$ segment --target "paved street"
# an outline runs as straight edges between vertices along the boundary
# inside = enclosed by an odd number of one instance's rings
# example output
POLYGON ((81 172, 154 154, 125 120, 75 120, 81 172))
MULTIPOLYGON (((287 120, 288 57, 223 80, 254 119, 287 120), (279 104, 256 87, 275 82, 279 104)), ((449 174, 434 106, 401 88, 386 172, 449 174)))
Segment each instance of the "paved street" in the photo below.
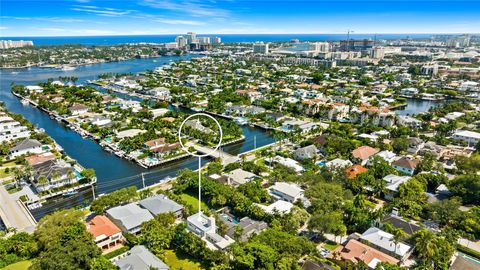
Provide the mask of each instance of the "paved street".
POLYGON ((35 226, 35 222, 32 217, 28 214, 26 209, 14 198, 17 196, 13 196, 9 194, 3 185, 0 185, 0 215, 5 224, 7 228, 11 227, 15 228, 19 231, 33 232, 35 226))

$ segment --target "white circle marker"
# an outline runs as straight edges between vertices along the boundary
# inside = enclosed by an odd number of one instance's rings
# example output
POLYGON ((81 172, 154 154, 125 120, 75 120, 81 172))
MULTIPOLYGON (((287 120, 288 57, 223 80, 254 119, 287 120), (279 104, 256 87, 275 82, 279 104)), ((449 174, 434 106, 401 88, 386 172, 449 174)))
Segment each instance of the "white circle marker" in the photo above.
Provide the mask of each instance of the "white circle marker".
POLYGON ((178 133, 178 138, 181 146, 184 151, 193 156, 198 157, 198 199, 199 203, 198 208, 198 219, 201 220, 201 158, 212 155, 221 145, 223 137, 223 132, 221 126, 217 120, 209 114, 201 113, 196 113, 189 116, 184 120, 180 126, 178 133), (205 117, 209 118, 215 122, 218 128, 220 135, 219 140, 215 148, 208 152, 203 154, 198 154, 197 152, 191 153, 188 148, 183 144, 181 135, 184 124, 193 117, 205 117))

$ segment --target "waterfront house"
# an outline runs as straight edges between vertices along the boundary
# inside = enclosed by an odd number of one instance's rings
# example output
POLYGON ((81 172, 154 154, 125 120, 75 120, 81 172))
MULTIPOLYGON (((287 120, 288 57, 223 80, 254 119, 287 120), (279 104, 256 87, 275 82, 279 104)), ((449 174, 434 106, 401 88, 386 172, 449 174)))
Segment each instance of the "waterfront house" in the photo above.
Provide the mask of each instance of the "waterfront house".
POLYGON ((192 119, 185 122, 185 126, 188 127, 192 128, 204 133, 213 133, 214 131, 209 128, 204 126, 199 119, 192 119))
POLYGON ((403 157, 392 163, 392 167, 398 171, 408 175, 413 175, 417 166, 419 163, 419 161, 415 159, 408 157, 403 157))
POLYGON ((354 239, 350 239, 344 246, 341 245, 328 255, 328 258, 343 261, 347 261, 356 264, 361 261, 367 265, 369 269, 376 269, 377 264, 382 263, 394 264, 398 264, 399 260, 376 249, 358 241, 354 239))
POLYGON ((418 94, 419 92, 419 90, 415 88, 409 87, 411 88, 404 88, 400 90, 400 95, 406 97, 412 97, 418 94))
POLYGON ((468 146, 472 146, 473 147, 479 143, 480 141, 480 133, 467 130, 456 130, 453 135, 452 138, 455 140, 463 141, 463 142, 467 143, 468 146))
POLYGON ((20 123, 9 116, 0 112, 0 143, 17 139, 27 138, 30 136, 30 132, 27 127, 20 124, 20 123))
POLYGON ((43 91, 43 87, 36 85, 29 85, 24 88, 30 93, 42 93, 43 91))
POLYGON ((90 109, 86 106, 82 104, 76 104, 70 107, 69 106, 69 110, 71 114, 71 115, 75 116, 84 114, 88 112, 89 110, 90 109))
POLYGON ((370 157, 378 153, 379 151, 379 149, 373 148, 369 146, 362 146, 352 151, 352 155, 353 157, 356 162, 361 164, 362 165, 366 165, 370 157))
POLYGON ((171 99, 170 90, 164 87, 157 87, 147 91, 147 94, 151 95, 161 100, 169 100, 171 99))
POLYGON ((167 265, 152 253, 143 245, 138 245, 129 250, 125 256, 121 256, 118 260, 114 261, 114 264, 121 270, 148 270, 152 269, 163 270, 168 270, 169 268, 167 265))
POLYGON ((98 215, 88 222, 86 226, 88 231, 91 233, 97 246, 103 250, 107 250, 123 243, 124 241, 121 230, 111 221, 107 217, 102 215, 98 215))
POLYGON ((293 153, 295 159, 300 160, 310 159, 314 159, 316 158, 318 154, 318 150, 315 145, 309 145, 304 147, 296 149, 293 153))
POLYGON ((146 130, 136 129, 130 129, 126 130, 118 131, 116 135, 117 138, 120 139, 133 137, 146 132, 146 130))
POLYGON ((410 245, 400 242, 396 243, 394 239, 394 235, 393 235, 375 227, 371 227, 361 235, 360 239, 372 245, 377 248, 381 251, 386 253, 398 259, 403 262, 411 255, 413 249, 410 245))
POLYGON ((240 227, 241 229, 241 234, 238 240, 242 242, 244 242, 254 235, 258 234, 264 230, 268 227, 267 223, 263 221, 259 221, 253 220, 249 217, 244 217, 236 224, 227 220, 226 223, 228 227, 227 234, 230 238, 234 238, 235 240, 236 234, 236 226, 240 227))
POLYGON ((14 147, 10 148, 9 153, 9 158, 15 158, 22 155, 27 154, 38 154, 44 152, 42 148, 42 144, 38 141, 34 139, 31 139, 27 138, 17 143, 14 147))
POLYGON ((139 205, 143 208, 147 209, 152 215, 156 216, 160 214, 165 213, 172 212, 176 218, 181 218, 183 214, 183 206, 168 198, 166 195, 161 194, 159 195, 144 199, 139 202, 139 205))
POLYGON ((50 152, 44 152, 46 153, 37 154, 25 157, 25 159, 28 165, 33 166, 49 161, 57 159, 56 158, 54 154, 50 152))
POLYGON ((382 179, 386 181, 385 195, 385 199, 390 201, 394 199, 392 198, 398 193, 398 189, 399 185, 408 181, 411 177, 409 176, 398 176, 393 174, 389 174, 382 179))
POLYGON ((290 158, 285 158, 280 156, 276 156, 273 158, 266 158, 265 161, 268 164, 278 163, 279 164, 287 167, 292 169, 296 172, 299 173, 305 170, 304 169, 297 161, 296 161, 290 158))
POLYGON ((197 213, 192 215, 187 218, 187 230, 191 232, 196 235, 204 241, 210 249, 216 250, 220 249, 221 250, 225 249, 226 247, 235 242, 234 240, 227 235, 223 237, 216 232, 217 229, 214 217, 209 217, 201 213, 197 213))
POLYGON ((147 210, 140 207, 134 203, 130 203, 130 204, 114 207, 106 211, 106 216, 124 232, 129 233, 136 234, 140 233, 141 228, 141 224, 154 218, 152 214, 147 210))
POLYGON ((52 159, 41 163, 36 164, 32 166, 33 170, 33 175, 31 181, 35 187, 38 192, 46 191, 54 188, 58 188, 67 185, 76 183, 78 180, 77 176, 74 171, 70 164, 65 161, 61 159, 52 159))
POLYGON ((304 190, 301 188, 296 184, 292 183, 281 182, 277 182, 272 186, 268 189, 268 190, 271 196, 277 199, 283 200, 292 203, 304 197, 304 190))

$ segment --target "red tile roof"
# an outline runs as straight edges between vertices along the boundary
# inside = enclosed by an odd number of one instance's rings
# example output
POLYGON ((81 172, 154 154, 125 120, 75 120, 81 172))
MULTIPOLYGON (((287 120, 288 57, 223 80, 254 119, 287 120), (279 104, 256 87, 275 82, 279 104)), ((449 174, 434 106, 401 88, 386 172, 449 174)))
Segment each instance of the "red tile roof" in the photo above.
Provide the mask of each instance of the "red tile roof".
POLYGON ((352 155, 356 158, 363 160, 367 159, 371 156, 379 152, 379 150, 378 149, 367 146, 362 146, 352 151, 352 155))
POLYGON ((106 217, 104 216, 98 215, 100 216, 95 216, 87 225, 87 230, 96 238, 103 235, 109 237, 122 231, 111 221, 106 217))
POLYGON ((345 170, 349 179, 351 179, 355 178, 358 174, 368 172, 368 169, 364 167, 361 165, 356 164, 350 167, 345 170))
POLYGON ((341 259, 349 261, 356 263, 362 261, 373 268, 376 266, 371 264, 376 264, 375 261, 379 261, 392 264, 398 264, 399 260, 380 251, 353 239, 351 239, 344 247, 342 246, 337 247, 329 256, 333 259, 334 254, 340 254, 341 259))

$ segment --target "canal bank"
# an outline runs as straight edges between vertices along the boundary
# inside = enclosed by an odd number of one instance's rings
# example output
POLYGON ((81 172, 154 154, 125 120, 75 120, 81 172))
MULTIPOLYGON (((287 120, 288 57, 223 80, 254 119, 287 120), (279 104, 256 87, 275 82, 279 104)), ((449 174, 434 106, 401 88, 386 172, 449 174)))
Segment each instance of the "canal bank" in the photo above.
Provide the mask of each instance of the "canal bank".
MULTIPOLYGON (((164 179, 176 176, 181 169, 195 169, 198 165, 198 160, 191 158, 182 159, 153 169, 148 170, 105 151, 94 141, 83 138, 63 124, 56 121, 40 110, 30 105, 23 105, 11 92, 11 83, 30 85, 61 76, 74 76, 78 78, 78 83, 81 84, 88 80, 96 79, 98 75, 105 73, 135 73, 154 68, 174 61, 187 60, 195 56, 186 55, 182 56, 162 57, 155 59, 136 59, 120 62, 113 62, 82 66, 70 71, 37 68, 0 70, 1 85, 0 92, 0 99, 11 112, 23 115, 26 119, 39 128, 43 128, 66 152, 70 156, 79 162, 82 166, 95 169, 97 176, 97 186, 96 191, 97 195, 110 192, 128 186, 135 185, 139 188, 143 187, 142 172, 144 176, 145 186, 155 184, 164 179)), ((222 150, 234 155, 253 149, 255 142, 257 147, 274 142, 273 137, 267 132, 257 128, 243 127, 245 140, 237 144, 225 146, 222 150)), ((65 198, 60 198, 56 201, 52 201, 39 208, 31 212, 37 219, 59 208, 69 208, 83 205, 93 198, 92 189, 80 191, 76 196, 65 198)), ((124 98, 131 98, 126 95, 118 95, 124 98)), ((204 163, 210 161, 205 158, 204 163)))

